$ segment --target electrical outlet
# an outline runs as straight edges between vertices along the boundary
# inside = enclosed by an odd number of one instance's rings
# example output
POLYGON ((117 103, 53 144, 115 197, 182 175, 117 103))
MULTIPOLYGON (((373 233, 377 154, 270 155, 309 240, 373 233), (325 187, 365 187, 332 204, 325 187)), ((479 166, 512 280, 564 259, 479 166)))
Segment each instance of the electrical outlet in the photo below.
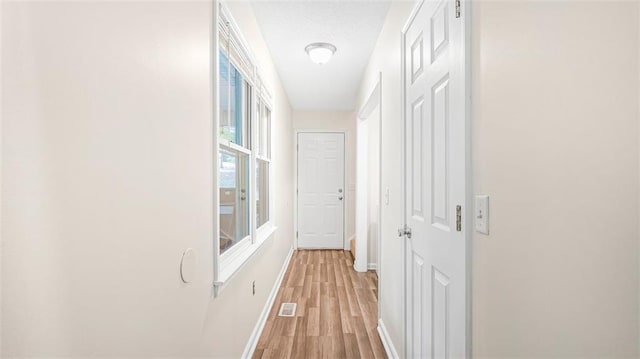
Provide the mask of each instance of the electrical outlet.
POLYGON ((252 283, 252 294, 254 295, 256 294, 256 290, 255 279, 252 283))

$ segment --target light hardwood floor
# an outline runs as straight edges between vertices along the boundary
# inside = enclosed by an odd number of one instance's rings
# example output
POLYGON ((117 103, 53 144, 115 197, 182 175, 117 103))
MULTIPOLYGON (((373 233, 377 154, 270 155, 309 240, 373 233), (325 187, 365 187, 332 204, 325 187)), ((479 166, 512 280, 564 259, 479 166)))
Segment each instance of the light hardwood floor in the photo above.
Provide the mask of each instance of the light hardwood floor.
POLYGON ((316 250, 304 251, 300 250, 294 253, 256 349, 252 358, 387 358, 377 331, 377 277, 374 272, 358 273, 354 271, 352 257, 348 251, 336 250, 316 250), (296 317, 282 317, 276 316, 282 302, 297 302, 296 317))

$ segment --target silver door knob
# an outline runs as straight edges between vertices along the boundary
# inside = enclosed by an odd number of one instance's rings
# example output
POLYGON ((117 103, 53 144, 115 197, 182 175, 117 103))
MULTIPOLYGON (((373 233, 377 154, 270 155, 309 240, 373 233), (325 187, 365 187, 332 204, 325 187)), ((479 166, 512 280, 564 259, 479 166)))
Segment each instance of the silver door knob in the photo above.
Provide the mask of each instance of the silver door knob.
POLYGON ((343 197, 342 196, 337 198, 340 200, 343 200, 343 197))

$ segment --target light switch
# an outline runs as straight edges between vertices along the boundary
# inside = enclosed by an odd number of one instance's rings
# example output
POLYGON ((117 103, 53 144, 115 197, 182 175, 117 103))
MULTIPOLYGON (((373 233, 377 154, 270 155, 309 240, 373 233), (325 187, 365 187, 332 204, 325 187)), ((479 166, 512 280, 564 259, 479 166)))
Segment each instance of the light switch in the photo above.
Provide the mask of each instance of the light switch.
POLYGON ((474 221, 475 225, 475 230, 480 233, 488 235, 489 233, 489 195, 475 195, 474 221))

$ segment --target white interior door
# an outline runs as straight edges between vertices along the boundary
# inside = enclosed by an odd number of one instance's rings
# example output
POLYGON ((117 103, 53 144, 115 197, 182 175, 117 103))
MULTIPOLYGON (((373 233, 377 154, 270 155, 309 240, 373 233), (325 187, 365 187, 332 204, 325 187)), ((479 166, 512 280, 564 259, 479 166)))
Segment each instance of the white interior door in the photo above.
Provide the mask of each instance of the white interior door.
POLYGON ((423 1, 403 31, 406 150, 405 164, 405 207, 406 223, 411 232, 406 241, 407 358, 462 358, 466 356, 467 317, 466 238, 462 222, 457 220, 465 207, 466 177, 466 119, 464 46, 465 42, 463 19, 456 16, 456 0, 423 1))
POLYGON ((345 161, 345 138, 343 133, 298 133, 298 187, 298 248, 313 248, 344 249, 344 243, 345 161))

